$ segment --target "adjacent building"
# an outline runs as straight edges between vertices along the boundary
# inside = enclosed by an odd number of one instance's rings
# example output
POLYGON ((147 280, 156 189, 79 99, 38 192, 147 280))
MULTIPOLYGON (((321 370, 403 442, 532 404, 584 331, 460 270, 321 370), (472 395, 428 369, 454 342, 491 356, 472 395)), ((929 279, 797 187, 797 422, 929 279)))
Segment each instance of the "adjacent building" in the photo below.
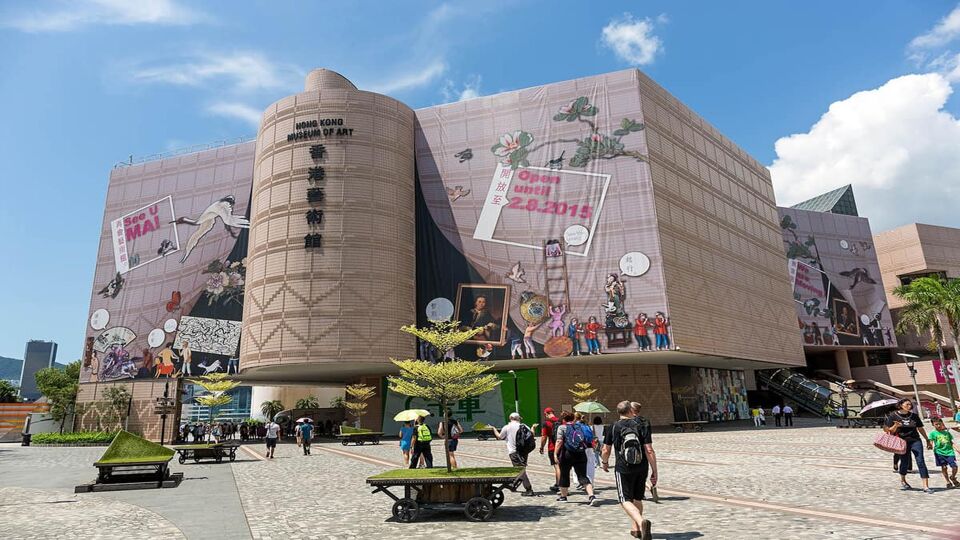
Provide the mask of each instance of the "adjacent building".
POLYGON ((36 385, 35 374, 42 369, 54 367, 57 353, 57 343, 38 340, 30 340, 26 344, 20 377, 20 394, 22 398, 31 401, 39 399, 42 395, 36 385))

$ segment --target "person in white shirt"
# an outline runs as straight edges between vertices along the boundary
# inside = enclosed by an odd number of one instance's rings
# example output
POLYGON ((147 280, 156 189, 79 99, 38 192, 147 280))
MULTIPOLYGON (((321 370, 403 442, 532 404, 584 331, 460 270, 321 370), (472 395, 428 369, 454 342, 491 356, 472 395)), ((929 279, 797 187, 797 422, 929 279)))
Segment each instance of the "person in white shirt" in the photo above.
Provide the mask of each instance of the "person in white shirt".
POLYGON ((267 458, 273 459, 275 450, 280 434, 281 428, 277 423, 271 420, 265 427, 266 431, 265 442, 266 440, 267 458))
POLYGON ((781 422, 782 414, 780 405, 775 405, 772 409, 772 414, 774 415, 775 423, 775 427, 781 427, 781 422))
POLYGON ((784 427, 793 426, 793 416, 794 410, 788 405, 783 407, 782 411, 784 415, 784 427))
MULTIPOLYGON (((522 429, 527 429, 529 432, 529 428, 521 423, 521 416, 516 412, 510 414, 509 418, 510 422, 499 431, 494 425, 493 429, 495 437, 506 442, 507 451, 513 466, 520 467, 526 467, 528 454, 521 453, 520 449, 516 446, 517 433, 522 429)), ((522 496, 534 496, 535 493, 525 470, 520 477, 525 490, 522 496)), ((532 431, 530 436, 533 437, 532 431)))

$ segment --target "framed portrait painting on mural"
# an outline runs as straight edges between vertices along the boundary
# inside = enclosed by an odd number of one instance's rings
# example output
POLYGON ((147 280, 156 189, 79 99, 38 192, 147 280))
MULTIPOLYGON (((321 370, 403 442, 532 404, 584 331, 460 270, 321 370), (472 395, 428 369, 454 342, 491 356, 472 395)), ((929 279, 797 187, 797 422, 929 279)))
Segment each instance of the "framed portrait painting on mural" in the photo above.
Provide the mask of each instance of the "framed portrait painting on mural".
POLYGON ((468 344, 488 344, 501 346, 506 343, 506 323, 508 316, 510 289, 509 285, 466 284, 460 284, 457 290, 455 319, 461 322, 461 328, 484 328, 474 339, 464 342, 468 344))
POLYGON ((837 333, 842 334, 859 337, 860 333, 857 315, 854 309, 846 300, 838 298, 833 298, 833 308, 834 326, 837 333))

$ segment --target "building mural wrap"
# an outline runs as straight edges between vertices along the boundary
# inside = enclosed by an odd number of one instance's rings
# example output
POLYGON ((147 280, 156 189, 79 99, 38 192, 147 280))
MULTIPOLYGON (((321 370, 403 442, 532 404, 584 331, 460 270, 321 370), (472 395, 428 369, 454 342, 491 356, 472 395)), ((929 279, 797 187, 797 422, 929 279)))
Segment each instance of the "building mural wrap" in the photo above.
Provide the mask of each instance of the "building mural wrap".
POLYGON ((418 110, 417 142, 418 314, 422 325, 432 316, 426 312, 444 299, 455 305, 453 316, 465 326, 484 327, 479 339, 457 351, 460 357, 483 359, 553 357, 674 348, 667 309, 643 123, 637 71, 627 71, 418 110))
POLYGON ((782 207, 778 209, 799 326, 805 346, 859 346, 896 347, 896 340, 867 218, 782 207))
POLYGON ((86 335, 88 343, 82 363, 81 382, 107 381, 137 378, 171 377, 238 370, 239 326, 242 312, 249 203, 252 181, 254 143, 248 143, 137 165, 118 167, 111 172, 86 335))

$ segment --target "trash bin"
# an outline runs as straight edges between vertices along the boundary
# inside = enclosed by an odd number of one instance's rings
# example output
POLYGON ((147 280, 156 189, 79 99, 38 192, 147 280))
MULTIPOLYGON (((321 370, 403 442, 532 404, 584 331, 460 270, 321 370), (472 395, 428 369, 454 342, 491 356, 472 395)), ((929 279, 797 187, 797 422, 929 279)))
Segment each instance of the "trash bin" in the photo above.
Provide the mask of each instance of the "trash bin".
POLYGON ((22 446, 30 446, 31 439, 32 435, 27 433, 22 433, 22 446))

